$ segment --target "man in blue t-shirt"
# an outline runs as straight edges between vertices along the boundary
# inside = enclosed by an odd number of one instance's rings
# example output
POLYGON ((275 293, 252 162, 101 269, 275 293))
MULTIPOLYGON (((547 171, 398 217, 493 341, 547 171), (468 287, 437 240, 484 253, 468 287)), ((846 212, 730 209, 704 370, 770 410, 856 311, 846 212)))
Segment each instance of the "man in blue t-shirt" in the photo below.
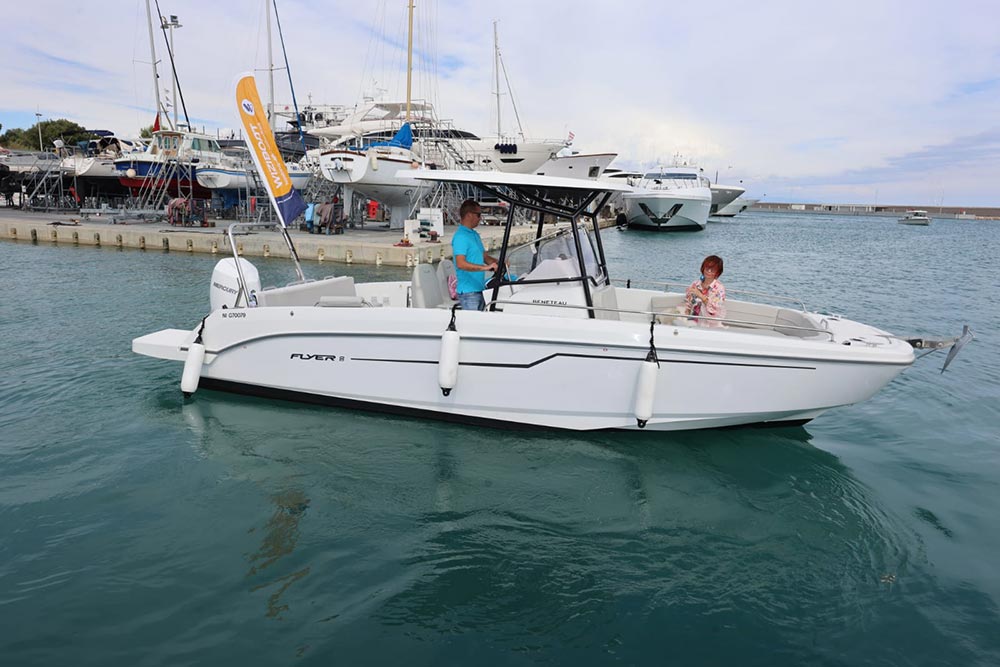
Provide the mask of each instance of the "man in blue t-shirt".
POLYGON ((485 310, 485 300, 482 293, 486 286, 488 274, 496 271, 499 261, 486 253, 479 233, 475 229, 480 223, 482 214, 480 204, 474 200, 468 198, 460 207, 460 223, 452 239, 453 258, 456 268, 457 290, 458 300, 463 310, 485 310))

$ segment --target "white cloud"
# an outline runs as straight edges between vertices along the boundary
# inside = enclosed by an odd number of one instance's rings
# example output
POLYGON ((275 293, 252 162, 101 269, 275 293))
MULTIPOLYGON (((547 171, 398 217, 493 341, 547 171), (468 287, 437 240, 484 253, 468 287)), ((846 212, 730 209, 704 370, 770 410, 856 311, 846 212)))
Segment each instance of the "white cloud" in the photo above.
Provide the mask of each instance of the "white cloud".
MULTIPOLYGON (((426 0, 417 5, 417 48, 436 56, 437 72, 420 71, 413 76, 416 94, 436 102, 440 114, 475 132, 488 132, 495 124, 495 100, 491 95, 493 19, 499 20, 501 47, 525 127, 533 136, 562 137, 572 129, 578 150, 614 150, 634 165, 654 163, 681 151, 730 180, 744 179, 754 192, 775 200, 869 201, 877 188, 880 200, 931 204, 952 191, 969 205, 1000 204, 993 185, 1000 175, 997 160, 963 161, 959 152, 940 149, 951 161, 935 163, 933 174, 913 156, 940 147, 975 149, 974 137, 1000 130, 1000 38, 995 29, 1000 12, 991 2, 957 1, 946 6, 928 2, 761 2, 722 0, 707 4, 633 0, 628 3, 507 0, 501 4, 464 0, 426 0)), ((143 3, 105 0, 73 5, 53 0, 5 6, 5 38, 0 46, 0 123, 8 112, 33 112, 37 104, 48 117, 65 116, 89 126, 132 132, 151 122, 152 94, 148 71, 148 41, 143 3)), ((404 1, 351 3, 320 0, 278 0, 299 101, 353 104, 362 92, 382 87, 390 98, 403 96, 404 1)), ((159 0, 162 13, 178 15, 184 27, 176 32, 177 64, 189 113, 225 128, 234 124, 228 88, 237 72, 265 66, 262 0, 159 0)), ((275 73, 280 101, 289 100, 283 71, 275 73)), ((504 126, 514 127, 509 105, 504 107, 504 126)), ((157 48, 163 54, 163 37, 155 32, 157 48)))

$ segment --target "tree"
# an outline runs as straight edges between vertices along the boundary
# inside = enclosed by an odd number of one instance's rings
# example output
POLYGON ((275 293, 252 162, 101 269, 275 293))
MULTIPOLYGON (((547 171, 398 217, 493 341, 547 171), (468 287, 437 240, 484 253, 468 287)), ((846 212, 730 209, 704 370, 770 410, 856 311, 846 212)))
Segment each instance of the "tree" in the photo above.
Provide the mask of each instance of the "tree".
POLYGON ((13 128, 0 135, 0 145, 7 147, 28 150, 38 150, 39 126, 41 129, 42 143, 46 150, 52 150, 55 139, 61 139, 67 146, 82 141, 88 140, 94 136, 80 125, 66 119, 51 120, 41 121, 26 129, 13 128))
POLYGON ((145 139, 152 138, 153 125, 141 128, 140 133, 140 137, 145 139))

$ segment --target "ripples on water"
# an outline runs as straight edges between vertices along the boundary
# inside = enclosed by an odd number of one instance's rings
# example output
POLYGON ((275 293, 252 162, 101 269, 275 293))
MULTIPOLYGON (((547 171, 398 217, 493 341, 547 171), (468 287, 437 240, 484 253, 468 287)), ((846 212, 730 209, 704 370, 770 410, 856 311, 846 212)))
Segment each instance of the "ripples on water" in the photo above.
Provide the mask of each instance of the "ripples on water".
MULTIPOLYGON (((186 403, 177 389, 179 368, 130 354, 130 339, 158 328, 193 325, 204 312, 212 257, 0 243, 0 279, 13 287, 0 312, 6 378, 0 392, 0 648, 10 664, 163 664, 422 663, 992 664, 1000 660, 996 631, 1000 585, 992 564, 1000 542, 994 512, 999 480, 996 312, 954 286, 956 265, 972 265, 984 292, 1000 289, 997 264, 986 260, 1000 226, 939 220, 925 230, 879 220, 757 215, 711 226, 705 233, 662 237, 607 231, 605 240, 615 276, 690 281, 701 257, 713 251, 725 257, 727 287, 804 295, 808 303, 899 332, 952 333, 968 320, 979 337, 942 377, 941 357, 924 360, 868 403, 832 412, 801 429, 741 429, 679 434, 524 434, 263 401, 205 391, 186 403)), ((280 282, 288 263, 255 259, 267 283, 280 282)), ((399 270, 350 268, 366 279, 398 279, 399 270)), ((307 265, 316 276, 347 267, 307 265)))

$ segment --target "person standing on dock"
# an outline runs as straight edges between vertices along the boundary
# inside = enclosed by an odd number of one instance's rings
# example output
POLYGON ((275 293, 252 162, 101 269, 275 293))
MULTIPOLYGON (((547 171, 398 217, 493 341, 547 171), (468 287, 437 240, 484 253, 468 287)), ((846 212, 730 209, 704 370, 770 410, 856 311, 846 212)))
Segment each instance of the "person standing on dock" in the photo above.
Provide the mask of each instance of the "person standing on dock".
POLYGON ((458 300, 463 310, 485 310, 485 300, 482 293, 486 286, 488 272, 496 272, 499 261, 486 253, 480 236, 476 229, 481 222, 482 212, 480 204, 471 198, 461 204, 459 211, 460 223, 452 239, 452 247, 456 270, 458 300))

